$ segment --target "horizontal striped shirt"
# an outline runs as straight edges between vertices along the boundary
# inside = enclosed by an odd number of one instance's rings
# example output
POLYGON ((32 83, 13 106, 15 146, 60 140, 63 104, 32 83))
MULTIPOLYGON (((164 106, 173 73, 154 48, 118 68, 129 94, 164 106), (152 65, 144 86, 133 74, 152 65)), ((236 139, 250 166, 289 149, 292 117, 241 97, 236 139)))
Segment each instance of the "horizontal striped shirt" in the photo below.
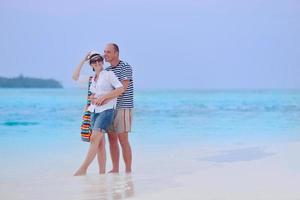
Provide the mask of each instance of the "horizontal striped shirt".
POLYGON ((120 61, 118 65, 113 67, 111 66, 105 69, 108 71, 113 71, 118 78, 120 82, 124 81, 125 80, 129 80, 129 84, 126 91, 121 95, 117 98, 117 103, 116 107, 117 109, 132 108, 134 107, 133 98, 134 89, 133 85, 132 68, 128 63, 121 61, 120 61))

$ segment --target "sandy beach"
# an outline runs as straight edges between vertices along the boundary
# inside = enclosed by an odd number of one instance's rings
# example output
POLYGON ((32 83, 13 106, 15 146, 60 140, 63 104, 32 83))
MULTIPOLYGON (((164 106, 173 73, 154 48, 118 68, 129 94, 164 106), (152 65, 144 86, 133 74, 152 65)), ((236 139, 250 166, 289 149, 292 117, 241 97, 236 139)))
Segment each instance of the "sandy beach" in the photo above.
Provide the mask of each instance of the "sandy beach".
MULTIPOLYGON (((169 146, 162 146, 157 150, 139 147, 143 150, 136 154, 136 162, 134 174, 113 174, 97 175, 97 164, 93 164, 87 176, 79 177, 73 177, 71 173, 77 161, 64 163, 59 169, 56 165, 46 167, 33 165, 30 173, 15 172, 21 176, 3 177, 0 182, 0 193, 1 199, 11 199, 15 200, 28 199, 119 199, 195 199, 245 200, 249 199, 264 200, 295 200, 300 199, 299 187, 300 183, 300 158, 297 154, 300 150, 300 142, 261 145, 238 144, 211 146, 192 146, 188 148, 169 146)), ((27 168, 25 163, 23 168, 27 168)))
POLYGON ((246 200, 250 199, 263 200, 295 200, 300 199, 300 193, 299 189, 300 181, 300 157, 297 155, 300 150, 300 142, 295 143, 290 143, 282 145, 271 145, 263 147, 250 147, 234 148, 226 150, 220 150, 208 153, 199 157, 198 170, 187 175, 175 176, 173 181, 177 183, 177 186, 149 194, 141 195, 133 199, 204 199, 237 200, 241 199, 246 200))

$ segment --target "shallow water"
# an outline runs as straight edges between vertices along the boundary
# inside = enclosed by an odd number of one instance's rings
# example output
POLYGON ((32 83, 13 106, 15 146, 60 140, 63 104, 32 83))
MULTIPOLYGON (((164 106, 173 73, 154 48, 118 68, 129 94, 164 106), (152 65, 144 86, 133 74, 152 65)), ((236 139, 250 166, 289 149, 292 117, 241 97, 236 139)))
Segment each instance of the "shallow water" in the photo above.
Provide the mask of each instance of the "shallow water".
MULTIPOLYGON (((130 136, 134 157, 134 172, 131 177, 121 173, 119 176, 107 175, 101 176, 97 174, 97 166, 94 162, 87 177, 73 177, 72 175, 83 159, 88 147, 88 143, 80 141, 80 129, 81 117, 86 96, 86 90, 73 89, 0 89, 0 159, 1 169, 0 174, 1 196, 11 199, 22 199, 22 194, 27 194, 26 199, 41 197, 46 193, 49 198, 63 199, 67 198, 80 199, 122 199, 148 191, 169 187, 177 184, 173 180, 175 175, 188 173, 197 169, 199 160, 209 161, 213 163, 222 163, 262 159, 274 155, 274 152, 265 152, 262 145, 300 140, 300 91, 285 90, 243 91, 136 91, 133 130, 130 136), (209 151, 213 145, 217 150, 227 145, 235 147, 210 156, 209 151), (15 188, 16 192, 12 194, 8 192, 10 188, 15 188)), ((112 166, 108 158, 108 169, 112 166)))

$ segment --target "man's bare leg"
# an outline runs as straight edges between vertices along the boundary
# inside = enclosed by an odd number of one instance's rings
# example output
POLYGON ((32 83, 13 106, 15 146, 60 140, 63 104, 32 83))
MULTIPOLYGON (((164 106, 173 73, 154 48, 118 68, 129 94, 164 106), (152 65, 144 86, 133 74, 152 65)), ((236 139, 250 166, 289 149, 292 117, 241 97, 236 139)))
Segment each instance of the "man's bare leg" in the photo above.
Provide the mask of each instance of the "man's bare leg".
POLYGON ((110 145, 110 153, 112 161, 112 170, 108 172, 110 173, 118 173, 119 171, 119 159, 120 155, 119 150, 118 137, 116 133, 109 133, 108 136, 110 145))
POLYGON ((132 171, 131 167, 132 163, 132 154, 131 147, 129 143, 128 136, 128 132, 124 132, 126 133, 122 133, 118 134, 118 138, 120 142, 122 150, 123 157, 125 164, 126 169, 126 173, 130 173, 132 171))
POLYGON ((93 132, 90 139, 90 147, 87 154, 85 159, 83 163, 79 169, 78 169, 74 175, 75 176, 80 176, 85 175, 89 166, 95 157, 96 156, 99 145, 100 142, 103 136, 103 133, 99 131, 93 131, 93 132))
POLYGON ((103 139, 101 139, 101 140, 98 147, 97 157, 98 161, 99 171, 100 174, 104 174, 106 170, 106 155, 105 142, 105 138, 103 134, 103 139))

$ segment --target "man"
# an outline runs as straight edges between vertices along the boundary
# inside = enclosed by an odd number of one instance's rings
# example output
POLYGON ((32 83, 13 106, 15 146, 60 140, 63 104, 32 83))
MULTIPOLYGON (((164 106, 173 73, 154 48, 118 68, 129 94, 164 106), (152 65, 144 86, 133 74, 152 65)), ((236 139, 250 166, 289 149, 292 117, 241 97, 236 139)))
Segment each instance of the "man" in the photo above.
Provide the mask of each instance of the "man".
POLYGON ((132 69, 130 65, 124 62, 119 59, 119 46, 113 43, 110 43, 105 47, 104 54, 105 61, 111 64, 106 70, 113 71, 123 85, 125 92, 120 95, 117 100, 116 111, 114 121, 109 131, 108 135, 110 146, 110 152, 112 160, 113 167, 110 173, 119 173, 119 159, 120 155, 119 150, 119 143, 120 143, 127 173, 131 172, 132 157, 132 153, 130 144, 128 138, 128 134, 131 130, 132 115, 133 103, 133 88, 132 69))

